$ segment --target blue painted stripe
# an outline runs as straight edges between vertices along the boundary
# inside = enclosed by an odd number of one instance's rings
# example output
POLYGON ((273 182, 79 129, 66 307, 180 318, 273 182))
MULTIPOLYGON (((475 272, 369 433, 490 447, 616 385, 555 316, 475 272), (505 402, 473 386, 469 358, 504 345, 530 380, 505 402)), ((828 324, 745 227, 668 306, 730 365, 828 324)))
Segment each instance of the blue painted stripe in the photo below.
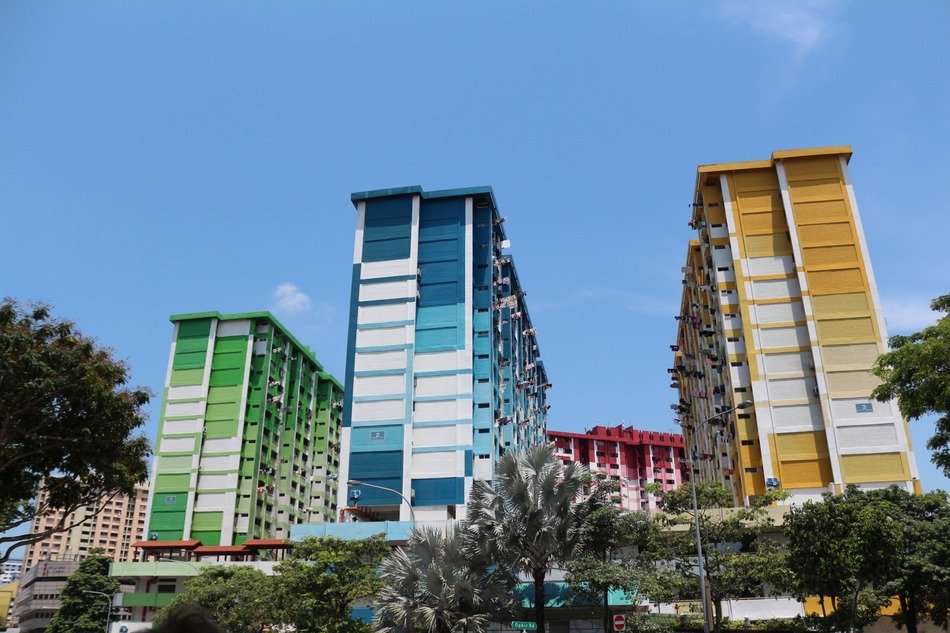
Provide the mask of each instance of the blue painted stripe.
POLYGON ((357 305, 363 307, 367 306, 390 305, 413 302, 417 299, 414 297, 404 297, 359 301, 357 305))
POLYGON ((369 278, 360 280, 361 284, 366 285, 370 285, 379 283, 383 283, 414 280, 418 277, 415 275, 396 275, 398 276, 377 277, 369 278))
POLYGON ((464 450, 471 450, 473 445, 450 445, 448 446, 420 447, 413 447, 412 452, 415 453, 454 452, 464 450))
POLYGON ((407 372, 407 368, 398 368, 396 369, 364 370, 354 372, 354 376, 359 377, 381 376, 388 375, 401 375, 407 372))
POLYGON ((472 419, 461 419, 459 420, 445 420, 423 421, 416 421, 412 424, 417 427, 436 427, 453 426, 463 424, 472 424, 472 419))
MULTIPOLYGON (((394 344, 392 345, 384 345, 372 346, 354 347, 355 353, 391 351, 412 349, 412 344, 394 344)), ((353 334, 352 338, 353 340, 351 345, 355 346, 355 338, 356 328, 354 323, 351 329, 353 334)))
POLYGON ((472 399, 472 393, 467 393, 465 394, 451 394, 427 396, 417 396, 413 398, 416 402, 439 401, 451 400, 472 399))
POLYGON ((406 393, 393 393, 393 394, 358 396, 353 397, 353 402, 370 402, 387 401, 402 400, 406 397, 406 393))
POLYGON ((437 376, 473 374, 472 369, 464 368, 462 369, 432 370, 415 372, 414 376, 423 377, 437 376))
POLYGON ((396 419, 362 421, 353 421, 351 426, 353 428, 377 426, 387 426, 395 424, 404 424, 406 419, 400 418, 396 419))
POLYGON ((400 321, 377 322, 371 323, 357 323, 357 329, 362 330, 366 330, 381 329, 395 327, 401 327, 414 325, 414 321, 410 320, 402 320, 400 321))

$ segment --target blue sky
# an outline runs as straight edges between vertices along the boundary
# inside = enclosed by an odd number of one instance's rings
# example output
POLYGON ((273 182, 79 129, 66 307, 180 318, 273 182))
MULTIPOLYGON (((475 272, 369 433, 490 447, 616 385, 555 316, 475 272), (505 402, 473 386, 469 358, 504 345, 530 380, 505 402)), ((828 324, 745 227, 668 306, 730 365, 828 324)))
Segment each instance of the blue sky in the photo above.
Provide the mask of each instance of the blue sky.
MULTIPOLYGON (((0 13, 0 294, 50 303, 132 364, 135 382, 161 391, 174 312, 272 310, 342 379, 354 224, 350 192, 415 184, 431 189, 493 185, 552 380, 550 428, 579 431, 598 422, 673 431, 667 373, 689 228, 686 223, 697 164, 766 158, 774 149, 853 144, 851 171, 890 332, 908 332, 935 320, 927 302, 948 291, 946 185, 950 180, 950 89, 946 80, 950 4, 939 2, 434 3, 33 2, 3 1, 0 13)), ((925 489, 950 488, 923 448, 932 424, 911 423, 925 489)), ((154 437, 158 399, 147 432, 154 437)))

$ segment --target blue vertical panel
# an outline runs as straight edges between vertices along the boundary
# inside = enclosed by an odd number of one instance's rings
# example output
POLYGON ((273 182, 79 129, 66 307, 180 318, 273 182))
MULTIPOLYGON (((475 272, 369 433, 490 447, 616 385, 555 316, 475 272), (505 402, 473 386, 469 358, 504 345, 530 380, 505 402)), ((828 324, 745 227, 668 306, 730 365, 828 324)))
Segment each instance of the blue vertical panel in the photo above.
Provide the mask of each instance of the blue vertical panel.
MULTIPOLYGON (((351 281, 351 298, 347 347, 348 351, 347 355, 344 380, 344 406, 342 418, 342 426, 347 427, 351 426, 352 408, 352 399, 357 329, 358 302, 361 272, 361 265, 357 262, 353 267, 353 273, 351 281)), ((346 459, 347 455, 342 455, 341 459, 346 459)))
POLYGON ((409 258, 410 252, 412 209, 412 196, 397 196, 387 198, 371 199, 366 201, 365 206, 362 261, 369 262, 409 258))
MULTIPOLYGON (((357 452, 351 454, 350 463, 349 478, 397 490, 402 490, 403 474, 403 450, 398 450, 377 452, 357 452)), ((394 493, 363 486, 361 490, 360 505, 399 505, 403 501, 394 493)))
POLYGON ((448 478, 422 479, 412 479, 412 487, 415 493, 413 500, 413 506, 443 505, 464 504, 464 477, 450 477, 448 478))
POLYGON ((420 275, 415 352, 444 351, 461 348, 464 344, 464 335, 459 325, 459 306, 464 306, 465 301, 464 250, 464 198, 439 198, 429 200, 423 199, 420 210, 418 260, 420 275))

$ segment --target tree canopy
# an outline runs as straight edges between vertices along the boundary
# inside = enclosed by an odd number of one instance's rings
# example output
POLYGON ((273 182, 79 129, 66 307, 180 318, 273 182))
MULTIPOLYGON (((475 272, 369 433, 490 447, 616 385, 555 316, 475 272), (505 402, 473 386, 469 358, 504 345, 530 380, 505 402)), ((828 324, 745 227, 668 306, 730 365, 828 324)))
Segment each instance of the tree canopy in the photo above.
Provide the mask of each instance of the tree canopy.
POLYGON ((878 401, 887 401, 896 398, 900 412, 909 419, 915 419, 930 414, 937 415, 934 433, 926 445, 933 452, 932 461, 950 477, 950 313, 950 293, 934 299, 931 304, 932 310, 945 313, 936 324, 907 336, 894 336, 890 338, 891 351, 880 355, 872 372, 883 381, 871 394, 878 401))
MULTIPOLYGON (((260 631, 263 626, 274 621, 274 579, 260 571, 249 566, 236 565, 232 566, 211 566, 203 568, 198 575, 188 580, 184 592, 176 596, 170 607, 192 605, 202 609, 225 630, 231 633, 248 633, 260 631)), ((161 613, 158 618, 160 624, 163 618, 161 613)))
POLYGON ((102 549, 96 549, 80 563, 79 568, 69 576, 61 593, 62 606, 54 615, 46 629, 47 633, 100 633, 104 630, 110 607, 112 596, 119 591, 120 586, 117 580, 108 576, 110 558, 104 555, 102 549))
POLYGON ((656 542, 658 527, 647 512, 633 513, 619 509, 615 504, 609 504, 595 509, 587 516, 581 529, 577 550, 567 564, 568 578, 574 593, 585 598, 591 604, 599 604, 601 608, 602 624, 606 633, 612 629, 608 597, 612 590, 625 591, 631 598, 637 595, 644 566, 651 567, 653 562, 649 559, 652 545, 656 542))
POLYGON ((50 529, 35 533, 0 536, 0 561, 6 561, 16 549, 72 527, 66 522, 71 512, 108 494, 133 493, 135 484, 147 478, 147 458, 150 452, 148 439, 132 434, 143 425, 146 416, 142 408, 151 398, 147 389, 128 387, 129 366, 114 357, 114 352, 76 330, 72 322, 52 318, 46 305, 23 306, 8 298, 0 304, 0 534, 29 522, 35 517, 57 509, 64 511, 64 519, 50 529), (41 484, 45 492, 42 503, 36 501, 41 484))
POLYGON ((192 605, 201 608, 230 633, 246 633, 277 625, 292 628, 301 633, 368 633, 370 627, 365 623, 351 618, 351 608, 355 601, 377 594, 382 584, 377 569, 388 547, 382 535, 366 539, 349 541, 332 537, 307 538, 296 544, 290 557, 275 566, 275 576, 269 576, 250 566, 242 565, 203 568, 200 574, 187 582, 185 589, 170 606, 192 605))
MULTIPOLYGON (((762 594, 762 585, 770 568, 779 560, 776 544, 770 538, 758 538, 774 524, 765 509, 769 504, 787 496, 780 492, 770 492, 752 499, 750 505, 745 507, 732 507, 732 493, 720 483, 697 483, 696 488, 698 515, 708 595, 713 606, 715 631, 722 630, 722 602, 726 600, 762 594)), ((659 505, 663 512, 660 521, 668 528, 663 535, 667 550, 661 555, 693 589, 698 587, 699 567, 696 563, 696 549, 692 495, 692 483, 660 493, 659 505)))
POLYGON ((333 537, 307 538, 295 545, 291 557, 277 565, 275 600, 276 613, 275 621, 292 627, 300 633, 358 633, 368 631, 370 627, 366 623, 350 618, 350 611, 354 602, 375 595, 382 585, 377 569, 389 548, 383 535, 361 540, 345 540, 333 537))
POLYGON ((901 536, 900 525, 878 504, 870 503, 865 493, 850 485, 842 495, 826 495, 822 502, 807 501, 803 506, 793 508, 785 517, 783 532, 787 539, 787 561, 790 588, 799 599, 812 595, 819 597, 826 624, 839 631, 847 631, 864 626, 876 620, 879 609, 889 600, 889 595, 882 590, 890 568, 897 563, 897 553, 901 536), (825 598, 829 599, 834 610, 831 614, 825 608, 825 598))

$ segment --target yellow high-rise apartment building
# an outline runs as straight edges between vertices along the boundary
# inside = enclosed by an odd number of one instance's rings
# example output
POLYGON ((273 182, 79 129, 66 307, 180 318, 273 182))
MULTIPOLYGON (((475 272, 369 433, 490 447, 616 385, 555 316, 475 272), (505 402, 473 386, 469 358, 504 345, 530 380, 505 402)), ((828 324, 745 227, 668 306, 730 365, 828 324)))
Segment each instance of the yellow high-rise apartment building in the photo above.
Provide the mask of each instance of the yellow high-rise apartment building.
POLYGON ((867 371, 887 348, 887 333, 848 168, 852 150, 847 146, 775 152, 766 160, 699 166, 689 225, 699 233, 688 245, 672 378, 680 400, 674 406, 683 425, 688 459, 693 458, 699 480, 721 481, 731 487, 738 505, 768 489, 779 488, 791 493, 790 503, 799 503, 853 483, 868 488, 897 484, 911 491, 920 491, 919 477, 906 425, 895 404, 874 402, 868 397, 878 380, 867 371), (754 404, 730 413, 720 422, 710 418, 747 400, 754 404))

